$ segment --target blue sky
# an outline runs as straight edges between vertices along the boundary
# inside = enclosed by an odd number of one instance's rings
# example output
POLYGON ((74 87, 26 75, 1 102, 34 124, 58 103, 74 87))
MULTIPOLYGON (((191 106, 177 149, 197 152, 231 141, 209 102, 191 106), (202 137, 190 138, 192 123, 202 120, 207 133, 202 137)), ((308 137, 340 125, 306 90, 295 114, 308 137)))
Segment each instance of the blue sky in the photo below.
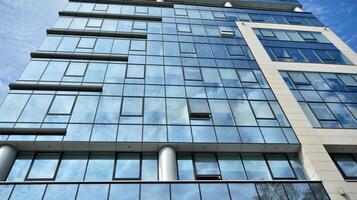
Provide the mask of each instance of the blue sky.
POLYGON ((299 2, 303 4, 303 10, 306 11, 311 12, 321 20, 324 24, 330 28, 351 47, 357 53, 357 0, 299 0, 299 2))
MULTIPOLYGON (((46 35, 45 30, 52 27, 58 18, 58 11, 63 9, 68 0, 0 0, 0 25, 1 23, 0 33, 0 103, 4 98, 8 90, 8 84, 15 81, 20 75, 30 59, 30 52, 35 50, 40 46, 46 35)), ((336 33, 351 47, 357 52, 357 0, 299 0, 304 6, 304 10, 311 12, 316 15, 319 19, 336 33)))

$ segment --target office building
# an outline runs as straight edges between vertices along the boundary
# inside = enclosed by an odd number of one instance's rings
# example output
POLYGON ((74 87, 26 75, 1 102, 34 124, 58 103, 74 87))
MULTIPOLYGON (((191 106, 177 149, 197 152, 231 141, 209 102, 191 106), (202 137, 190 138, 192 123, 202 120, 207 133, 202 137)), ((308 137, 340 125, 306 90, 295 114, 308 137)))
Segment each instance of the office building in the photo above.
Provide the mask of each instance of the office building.
POLYGON ((18 80, 10 85, 10 92, 0 108, 0 199, 96 199, 186 200, 249 199, 310 199, 357 199, 357 122, 357 55, 311 13, 303 12, 301 4, 295 0, 233 0, 229 2, 202 0, 127 1, 111 0, 70 0, 65 9, 60 11, 57 23, 47 31, 47 37, 41 46, 31 53, 31 60, 18 80))

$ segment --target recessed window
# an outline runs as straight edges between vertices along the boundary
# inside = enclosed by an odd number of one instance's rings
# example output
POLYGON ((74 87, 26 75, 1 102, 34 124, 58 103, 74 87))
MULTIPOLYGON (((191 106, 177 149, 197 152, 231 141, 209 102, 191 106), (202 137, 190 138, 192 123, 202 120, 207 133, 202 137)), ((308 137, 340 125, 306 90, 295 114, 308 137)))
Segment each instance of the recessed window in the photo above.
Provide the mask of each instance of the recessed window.
POLYGON ((333 154, 331 155, 335 163, 343 175, 345 179, 357 179, 357 154, 333 154))
POLYGON ((208 103, 206 99, 190 99, 188 100, 189 106, 190 118, 193 119, 209 119, 211 116, 211 114, 208 103))

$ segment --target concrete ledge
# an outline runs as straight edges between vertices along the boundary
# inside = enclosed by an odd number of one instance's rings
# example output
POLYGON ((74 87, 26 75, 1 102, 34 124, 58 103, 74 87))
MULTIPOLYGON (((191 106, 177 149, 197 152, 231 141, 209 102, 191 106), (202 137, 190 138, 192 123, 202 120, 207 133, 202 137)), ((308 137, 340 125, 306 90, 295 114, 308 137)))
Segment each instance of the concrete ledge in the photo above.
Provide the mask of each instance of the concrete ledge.
POLYGON ((102 92, 103 88, 103 86, 101 85, 59 85, 47 84, 27 83, 11 83, 10 82, 9 87, 11 90, 48 90, 67 91, 76 91, 95 92, 102 92))
POLYGON ((58 29, 47 29, 47 34, 69 35, 91 36, 111 37, 115 37, 132 38, 136 38, 147 39, 147 34, 145 33, 125 32, 121 32, 105 31, 100 31, 80 30, 76 30, 58 29))

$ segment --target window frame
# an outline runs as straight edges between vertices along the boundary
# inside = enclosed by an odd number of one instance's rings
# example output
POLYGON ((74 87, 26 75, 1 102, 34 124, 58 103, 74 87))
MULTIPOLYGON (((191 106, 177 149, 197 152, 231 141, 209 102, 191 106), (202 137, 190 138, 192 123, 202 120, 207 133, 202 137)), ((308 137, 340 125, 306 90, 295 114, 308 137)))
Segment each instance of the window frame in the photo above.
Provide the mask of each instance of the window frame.
POLYGON ((58 171, 60 165, 62 160, 63 154, 62 152, 36 152, 32 158, 32 160, 25 177, 24 182, 29 181, 55 181, 58 171), (39 153, 46 153, 59 154, 58 159, 57 165, 52 178, 29 178, 29 176, 32 170, 34 163, 35 162, 37 157, 39 153))
POLYGON ((141 152, 116 152, 115 157, 115 159, 113 171, 114 171, 113 174, 113 179, 111 180, 141 180, 142 178, 142 163, 143 153, 141 152), (139 156, 139 170, 138 177, 136 178, 117 178, 116 175, 116 171, 118 170, 116 170, 119 154, 138 154, 139 156))
POLYGON ((208 100, 209 99, 199 99, 187 98, 187 102, 189 115, 189 119, 192 120, 210 120, 212 117, 212 115, 208 100), (205 101, 209 112, 192 112, 192 110, 190 100, 197 101, 202 100, 200 101, 205 101))
POLYGON ((192 154, 192 158, 193 168, 194 176, 195 180, 222 180, 221 170, 219 165, 217 153, 206 152, 202 152, 196 153, 198 152, 194 152, 190 154, 192 154), (202 175, 198 174, 197 170, 196 161, 197 160, 195 155, 197 154, 206 155, 212 155, 214 156, 218 171, 218 174, 212 174, 202 175))
POLYGON ((346 153, 331 153, 330 156, 333 161, 335 165, 338 169, 345 180, 357 180, 357 176, 352 176, 354 177, 347 176, 338 163, 338 162, 335 158, 334 156, 337 155, 347 155, 352 157, 352 158, 355 162, 357 165, 357 158, 351 153, 352 154, 346 153))
POLYGON ((275 180, 298 180, 298 178, 291 163, 289 158, 286 153, 263 153, 263 158, 264 156, 265 161, 270 173, 272 179, 275 180), (281 155, 285 158, 289 165, 291 171, 294 177, 283 177, 285 178, 275 177, 274 175, 271 166, 269 165, 268 158, 269 155, 281 155))

